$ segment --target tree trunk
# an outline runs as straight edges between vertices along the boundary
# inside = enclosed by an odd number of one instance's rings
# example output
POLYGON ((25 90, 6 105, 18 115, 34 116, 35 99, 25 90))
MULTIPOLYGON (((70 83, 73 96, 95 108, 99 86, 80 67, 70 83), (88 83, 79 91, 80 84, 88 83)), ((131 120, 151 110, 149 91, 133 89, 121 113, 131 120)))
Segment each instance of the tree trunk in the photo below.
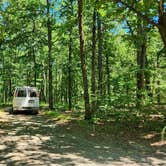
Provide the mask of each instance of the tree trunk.
POLYGON ((142 102, 144 97, 143 92, 145 85, 143 84, 145 84, 144 80, 145 76, 144 72, 145 68, 146 49, 146 40, 147 42, 146 35, 144 23, 140 20, 138 22, 138 38, 139 43, 137 43, 137 63, 138 67, 137 76, 137 104, 138 108, 140 106, 142 102))
POLYGON ((159 23, 158 27, 162 40, 164 44, 165 50, 165 57, 166 55, 166 13, 163 13, 159 18, 159 23))
POLYGON ((137 76, 137 98, 138 102, 137 100, 137 105, 140 105, 142 100, 143 100, 143 92, 142 92, 144 89, 144 68, 143 63, 144 65, 144 59, 143 61, 144 56, 143 52, 142 52, 144 48, 143 44, 141 47, 143 48, 138 48, 137 55, 137 63, 138 67, 137 76))
POLYGON ((56 64, 55 69, 55 103, 59 102, 58 101, 58 68, 56 64))
POLYGON ((69 63, 68 66, 68 108, 70 112, 72 108, 72 78, 71 73, 72 59, 72 33, 70 29, 70 35, 69 44, 69 48, 68 63, 69 63))
POLYGON ((46 77, 45 70, 43 70, 43 72, 41 74, 42 80, 43 78, 41 85, 40 94, 40 98, 42 102, 43 100, 46 104, 47 101, 46 96, 46 77))
POLYGON ((34 48, 32 48, 32 52, 33 56, 32 54, 33 58, 34 70, 34 87, 36 87, 37 78, 37 74, 36 63, 36 59, 35 52, 34 48))
MULTIPOLYGON (((157 83, 157 103, 160 104, 161 102, 160 88, 160 78, 158 78, 157 83)), ((157 58, 157 71, 160 67, 160 56, 158 53, 157 58)))
POLYGON ((98 30, 97 28, 98 32, 98 91, 100 96, 102 96, 103 92, 102 81, 103 81, 102 66, 102 41, 103 43, 102 38, 102 27, 100 15, 98 12, 97 16, 97 20, 98 30))
POLYGON ((159 3, 159 22, 157 27, 158 27, 162 40, 164 44, 165 50, 165 57, 166 55, 166 13, 164 5, 165 5, 165 0, 160 0, 159 3))
MULTIPOLYGON (((37 75, 36 62, 35 49, 33 45, 32 47, 32 54, 33 58, 34 72, 34 87, 36 87, 37 75)), ((32 31, 35 35, 36 24, 35 26, 35 22, 33 19, 33 29, 32 31)))
POLYGON ((148 69, 148 60, 146 55, 145 59, 146 57, 145 61, 146 59, 145 64, 145 69, 146 67, 145 76, 145 80, 146 88, 148 96, 152 99, 153 95, 151 85, 150 86, 151 83, 151 79, 150 81, 151 75, 148 69))
POLYGON ((106 71, 107 77, 106 75, 107 79, 107 95, 110 95, 110 75, 109 62, 109 56, 107 52, 106 55, 106 71))
POLYGON ((83 16, 82 12, 83 8, 83 0, 78 0, 78 16, 79 26, 79 30, 80 46, 80 56, 81 64, 82 74, 83 82, 84 90, 84 94, 85 110, 85 118, 86 120, 90 120, 91 118, 91 114, 89 101, 88 84, 87 73, 85 61, 85 55, 84 46, 84 42, 83 25, 83 16))
POLYGON ((49 108, 52 109, 53 109, 53 92, 52 79, 53 81, 52 74, 52 58, 51 54, 52 48, 52 31, 51 27, 50 14, 50 4, 49 0, 46 0, 47 6, 47 22, 48 38, 48 68, 49 72, 48 70, 49 87, 49 108))
POLYGON ((91 97, 92 97, 91 101, 92 99, 91 104, 91 109, 93 113, 94 113, 96 105, 95 96, 97 95, 95 94, 96 88, 96 79, 95 81, 96 77, 96 11, 94 8, 93 17, 92 34, 92 50, 91 65, 91 97))

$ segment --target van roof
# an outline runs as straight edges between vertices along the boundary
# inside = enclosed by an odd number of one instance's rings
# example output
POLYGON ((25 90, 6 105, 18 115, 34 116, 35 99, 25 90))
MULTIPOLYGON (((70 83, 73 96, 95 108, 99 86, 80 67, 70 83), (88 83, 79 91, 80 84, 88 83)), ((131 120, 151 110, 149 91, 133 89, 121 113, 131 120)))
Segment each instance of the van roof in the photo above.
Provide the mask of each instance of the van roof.
POLYGON ((25 86, 21 86, 23 87, 17 87, 14 89, 30 89, 37 90, 37 88, 35 87, 25 86))

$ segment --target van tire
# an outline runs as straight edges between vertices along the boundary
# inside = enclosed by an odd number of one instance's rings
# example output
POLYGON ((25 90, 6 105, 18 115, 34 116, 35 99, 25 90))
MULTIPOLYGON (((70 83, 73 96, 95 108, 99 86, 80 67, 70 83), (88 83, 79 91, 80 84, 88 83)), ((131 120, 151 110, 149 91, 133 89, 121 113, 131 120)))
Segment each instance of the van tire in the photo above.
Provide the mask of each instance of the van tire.
POLYGON ((9 111, 10 114, 16 114, 16 110, 15 112, 13 109, 12 107, 9 111))
POLYGON ((39 112, 35 110, 36 111, 32 111, 33 116, 34 115, 37 115, 39 112))
POLYGON ((9 114, 13 114, 13 108, 10 108, 9 110, 9 114))

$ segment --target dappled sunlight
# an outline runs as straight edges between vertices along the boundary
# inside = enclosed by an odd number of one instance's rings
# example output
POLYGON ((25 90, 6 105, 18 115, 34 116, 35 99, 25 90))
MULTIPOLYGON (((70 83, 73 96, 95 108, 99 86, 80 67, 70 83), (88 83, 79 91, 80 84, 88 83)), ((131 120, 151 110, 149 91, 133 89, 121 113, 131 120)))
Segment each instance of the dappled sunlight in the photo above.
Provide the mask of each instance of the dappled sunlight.
MULTIPOLYGON (((156 147, 154 146, 158 147, 157 146, 159 147, 165 145, 166 145, 166 141, 157 141, 159 142, 155 142, 150 145, 156 147)), ((165 153, 165 155, 166 155, 166 154, 165 153)))
POLYGON ((148 139, 150 139, 155 138, 156 134, 148 134, 143 137, 143 138, 148 139))
MULTIPOLYGON (((62 165, 66 166, 71 165, 80 165, 78 166, 91 165, 93 166, 100 165, 149 165, 166 164, 166 163, 163 157, 166 153, 164 150, 160 150, 151 145, 147 142, 143 143, 137 140, 127 140, 124 136, 124 138, 112 135, 111 133, 107 135, 93 131, 93 128, 86 128, 74 122, 61 124, 51 121, 45 117, 41 115, 36 116, 30 115, 10 115, 4 112, 1 118, 0 116, 0 126, 1 124, 0 133, 0 137, 1 141, 0 144, 0 165, 6 164, 11 165, 43 165, 41 166, 49 165, 47 166, 56 165, 62 165)), ((150 134, 145 136, 144 141, 149 140, 153 137, 150 134)))

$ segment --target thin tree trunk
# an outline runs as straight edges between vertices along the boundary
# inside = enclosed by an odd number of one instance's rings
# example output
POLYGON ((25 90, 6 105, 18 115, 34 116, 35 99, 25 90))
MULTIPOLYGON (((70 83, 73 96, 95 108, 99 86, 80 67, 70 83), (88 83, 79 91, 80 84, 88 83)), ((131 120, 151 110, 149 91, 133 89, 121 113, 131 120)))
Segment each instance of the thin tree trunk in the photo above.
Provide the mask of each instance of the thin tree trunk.
POLYGON ((110 75, 109 62, 109 56, 106 52, 106 67, 107 81, 107 95, 110 95, 110 75))
POLYGON ((98 12, 97 16, 97 20, 98 30, 97 28, 98 32, 98 91, 100 96, 102 96, 103 92, 103 88, 102 86, 103 82, 103 78, 102 67, 103 69, 102 64, 102 43, 103 45, 102 36, 102 25, 100 15, 98 12))
POLYGON ((58 68, 57 70, 57 64, 55 67, 55 103, 59 102, 58 101, 58 70, 57 72, 58 68))
MULTIPOLYGON (((161 102, 160 88, 160 81, 158 77, 157 84, 157 103, 160 104, 161 102)), ((158 53, 157 58, 157 71, 160 67, 160 56, 158 53)))
MULTIPOLYGON (((32 47, 32 54, 33 58, 34 72, 34 87, 36 87, 37 75, 36 62, 35 49, 33 45, 32 47)), ((33 28, 32 32, 35 33, 36 25, 35 26, 35 22, 33 19, 33 28)))
POLYGON ((72 33, 70 29, 70 35, 69 44, 69 48, 68 63, 69 61, 68 68, 68 108, 70 112, 72 108, 72 78, 71 73, 72 59, 72 33))
POLYGON ((137 74, 137 98, 138 102, 137 105, 139 106, 142 102, 144 97, 143 93, 145 81, 144 83, 144 73, 145 65, 144 67, 145 61, 144 62, 145 51, 144 53, 145 49, 145 47, 143 44, 140 49, 139 47, 139 49, 137 53, 137 63, 139 68, 137 74))
POLYGON ((52 72, 52 54, 51 56, 52 48, 52 31, 51 27, 50 14, 50 1, 48 0, 46 0, 47 6, 47 21, 48 37, 48 67, 49 73, 48 72, 49 81, 49 108, 52 109, 53 109, 53 90, 52 79, 53 81, 52 72))
POLYGON ((45 70, 43 70, 43 72, 41 74, 41 78, 43 79, 41 85, 40 94, 40 98, 42 102, 43 100, 46 104, 46 77, 45 70))
POLYGON ((32 54, 33 58, 34 70, 34 87, 36 87, 37 78, 37 74, 36 63, 36 59, 35 52, 34 48, 32 48, 32 52, 33 56, 32 54))
POLYGON ((138 20, 141 22, 139 23, 138 21, 139 26, 138 24, 138 39, 140 39, 137 48, 138 46, 137 51, 137 63, 138 67, 137 76, 137 106, 139 107, 142 103, 144 97, 143 92, 145 85, 144 79, 145 77, 144 71, 145 69, 145 65, 146 49, 146 35, 144 31, 145 31, 145 27, 142 21, 138 20), (144 39, 141 38, 145 37, 144 38, 144 39))
POLYGON ((146 88, 148 96, 152 99, 153 95, 151 85, 150 86, 151 80, 150 79, 151 77, 150 72, 148 70, 148 60, 146 55, 145 59, 146 57, 145 65, 146 69, 145 74, 145 78, 146 88))
POLYGON ((83 12, 82 14, 83 6, 83 0, 78 0, 78 13, 79 29, 80 45, 80 56, 81 64, 82 74, 83 82, 84 90, 84 94, 85 110, 85 118, 86 120, 90 120, 91 118, 91 114, 89 101, 88 84, 87 73, 85 61, 85 57, 84 42, 83 25, 83 12))
POLYGON ((91 109, 93 113, 94 113, 96 106, 95 107, 96 103, 95 98, 96 94, 95 90, 96 92, 96 9, 94 9, 93 16, 92 34, 92 51, 91 66, 92 67, 91 70, 92 70, 91 73, 91 97, 92 97, 91 101, 92 99, 91 104, 91 109))

